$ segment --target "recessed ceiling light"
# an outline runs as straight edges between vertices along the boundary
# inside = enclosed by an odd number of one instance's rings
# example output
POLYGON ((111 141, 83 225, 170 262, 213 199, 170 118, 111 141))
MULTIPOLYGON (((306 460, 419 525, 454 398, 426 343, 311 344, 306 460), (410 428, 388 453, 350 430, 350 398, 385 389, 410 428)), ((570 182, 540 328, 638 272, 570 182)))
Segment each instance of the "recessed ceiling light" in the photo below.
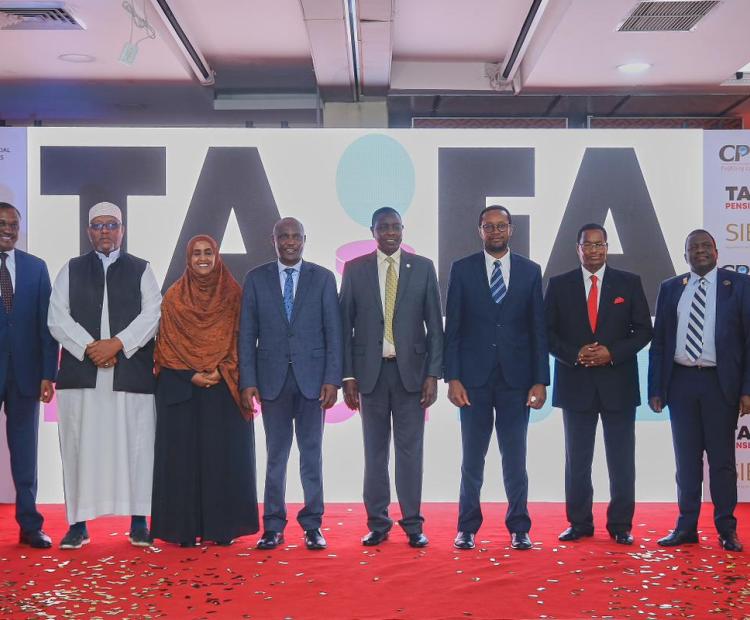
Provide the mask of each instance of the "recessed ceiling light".
POLYGON ((644 72, 653 66, 649 63, 641 62, 632 62, 634 63, 629 63, 618 65, 618 69, 621 73, 630 74, 635 74, 644 72))
POLYGON ((95 61, 96 59, 94 56, 87 54, 69 53, 58 55, 58 59, 65 62, 76 63, 90 63, 95 61))

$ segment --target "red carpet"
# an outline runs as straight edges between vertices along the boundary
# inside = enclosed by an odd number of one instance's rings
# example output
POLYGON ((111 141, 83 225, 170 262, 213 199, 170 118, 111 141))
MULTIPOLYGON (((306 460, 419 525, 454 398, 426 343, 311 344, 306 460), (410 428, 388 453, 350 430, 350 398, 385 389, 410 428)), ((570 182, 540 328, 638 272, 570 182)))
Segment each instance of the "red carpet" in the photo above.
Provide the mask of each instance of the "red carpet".
MULTIPOLYGON (((288 526, 286 547, 269 553, 253 549, 256 536, 239 539, 231 548, 208 546, 188 550, 162 543, 148 549, 131 548, 125 535, 128 518, 103 518, 90 523, 91 544, 79 551, 60 551, 56 545, 66 528, 62 506, 45 506, 46 528, 56 546, 46 552, 18 546, 12 506, 0 505, 0 618, 325 618, 447 618, 458 619, 541 618, 742 618, 750 614, 750 552, 731 554, 719 549, 711 522, 711 507, 705 504, 701 524, 701 544, 667 550, 654 542, 672 526, 676 509, 672 504, 639 504, 633 532, 637 542, 632 548, 615 545, 601 526, 593 539, 561 545, 555 536, 566 526, 562 504, 540 503, 531 505, 535 549, 525 552, 510 551, 502 522, 503 504, 488 504, 476 550, 461 553, 452 548, 456 514, 455 504, 427 504, 424 510, 430 546, 421 551, 409 548, 401 532, 394 529, 390 540, 375 549, 360 546, 359 539, 365 532, 363 509, 358 505, 328 504, 324 530, 330 548, 320 553, 305 550, 296 523, 288 526)), ((750 546, 750 504, 739 508, 740 537, 750 546)), ((604 505, 596 505, 597 524, 604 524, 604 505)))

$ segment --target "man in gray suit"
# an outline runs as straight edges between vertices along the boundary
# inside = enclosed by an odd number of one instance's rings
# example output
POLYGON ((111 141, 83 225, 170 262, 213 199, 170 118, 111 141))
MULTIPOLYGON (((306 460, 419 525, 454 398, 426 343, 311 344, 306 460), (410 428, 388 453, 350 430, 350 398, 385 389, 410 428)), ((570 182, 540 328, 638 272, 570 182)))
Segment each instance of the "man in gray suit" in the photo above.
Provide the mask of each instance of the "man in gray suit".
POLYGON ((287 465, 294 433, 300 453, 300 471, 305 503, 297 516, 308 549, 325 549, 327 544, 320 530, 324 508, 322 474, 322 442, 325 410, 334 405, 342 374, 342 345, 340 316, 334 275, 327 269, 301 259, 306 237, 302 224, 294 218, 285 218, 274 224, 273 236, 278 260, 250 270, 245 279, 238 342, 242 407, 253 411, 262 403, 267 452, 267 464, 264 499, 264 532, 257 545, 258 549, 273 549, 284 542, 283 532, 287 522, 285 495, 287 465))
POLYGON ((401 250, 403 225, 399 213, 388 206, 373 212, 371 231, 377 243, 376 251, 346 263, 340 297, 344 335, 344 400, 351 410, 360 409, 363 428, 365 467, 363 498, 367 512, 369 533, 361 540, 365 546, 376 546, 386 539, 393 523, 388 514, 390 499, 390 484, 388 468, 392 417, 395 448, 396 488, 402 516, 399 523, 406 533, 411 547, 425 547, 429 542, 423 531, 423 518, 420 512, 423 466, 424 410, 435 402, 442 363, 442 313, 437 279, 433 263, 429 259, 401 250))

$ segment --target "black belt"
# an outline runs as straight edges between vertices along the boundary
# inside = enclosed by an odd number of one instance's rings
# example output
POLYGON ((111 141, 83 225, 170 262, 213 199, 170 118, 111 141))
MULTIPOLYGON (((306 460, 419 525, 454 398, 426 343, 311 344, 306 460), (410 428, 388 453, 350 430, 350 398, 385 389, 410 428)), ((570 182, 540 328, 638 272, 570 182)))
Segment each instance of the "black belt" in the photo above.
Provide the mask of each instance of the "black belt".
POLYGON ((675 366, 679 367, 679 368, 687 370, 710 371, 716 371, 718 367, 714 366, 700 366, 702 365, 689 366, 681 364, 675 362, 675 366))
POLYGON ((383 360, 383 362, 396 362, 396 358, 397 359, 394 355, 393 357, 386 357, 382 358, 383 360))

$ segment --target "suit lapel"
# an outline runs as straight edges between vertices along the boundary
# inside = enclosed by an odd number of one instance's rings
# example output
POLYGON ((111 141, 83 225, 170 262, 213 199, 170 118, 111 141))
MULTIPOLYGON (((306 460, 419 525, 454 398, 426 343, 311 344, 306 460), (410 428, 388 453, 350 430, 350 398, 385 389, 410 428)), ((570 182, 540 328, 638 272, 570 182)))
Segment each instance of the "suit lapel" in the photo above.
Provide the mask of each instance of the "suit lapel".
MULTIPOLYGON (((290 324, 293 324, 300 311, 304 301, 304 299, 310 287, 312 277, 311 268, 304 260, 301 266, 295 294, 290 324)), ((283 306, 283 295, 282 297, 282 308, 283 306)))
POLYGON ((283 301, 283 294, 280 285, 280 278, 278 268, 278 263, 274 261, 273 263, 269 263, 267 274, 267 282, 272 302, 279 312, 282 318, 286 322, 288 322, 283 301))
POLYGON ((394 308, 394 317, 399 306, 400 301, 405 293, 408 289, 413 268, 411 263, 414 255, 410 253, 404 252, 402 249, 400 260, 398 285, 397 286, 397 293, 394 308))
POLYGON ((588 310, 585 285, 581 268, 571 272, 567 284, 570 296, 569 301, 573 316, 580 317, 582 333, 587 331, 593 335, 588 317, 588 310))
MULTIPOLYGON (((22 251, 16 249, 14 253, 15 255, 15 282, 13 288, 13 303, 11 311, 9 315, 17 315, 19 303, 21 302, 24 284, 29 281, 28 280, 26 257, 22 251)), ((3 312, 5 312, 5 307, 3 303, 0 303, 3 312)))
POLYGON ((715 335, 715 342, 719 342, 720 336, 721 328, 727 324, 725 317, 727 312, 728 302, 732 292, 732 281, 717 270, 716 283, 716 298, 715 335))
POLYGON ((383 302, 381 296, 378 272, 377 255, 377 250, 368 255, 364 264, 364 268, 369 282, 369 288, 373 293, 374 301, 382 318, 383 318, 383 302))
POLYGON ((690 273, 681 276, 677 284, 672 288, 669 309, 674 316, 676 323, 677 307, 681 297, 690 279, 690 273))
POLYGON ((497 306, 492 298, 488 279, 484 252, 481 252, 475 255, 476 259, 475 272, 478 277, 480 282, 478 290, 482 291, 483 298, 493 311, 497 306))

